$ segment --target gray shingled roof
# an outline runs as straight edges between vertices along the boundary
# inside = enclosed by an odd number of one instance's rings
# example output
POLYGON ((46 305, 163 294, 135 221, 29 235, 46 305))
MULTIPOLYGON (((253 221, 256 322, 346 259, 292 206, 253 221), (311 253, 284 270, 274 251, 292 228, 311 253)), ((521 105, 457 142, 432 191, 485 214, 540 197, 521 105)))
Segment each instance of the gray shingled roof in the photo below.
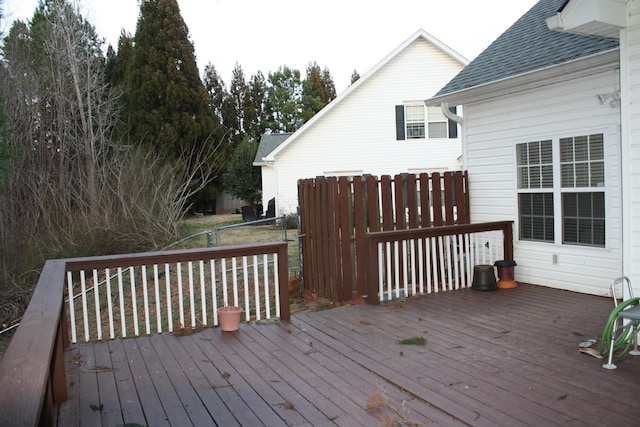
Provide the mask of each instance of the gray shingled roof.
POLYGON ((288 138, 292 133, 272 133, 270 134, 263 134, 261 138, 256 154, 254 161, 254 163, 261 163, 264 161, 262 159, 274 150, 288 138))
POLYGON ((475 59, 435 95, 436 97, 532 71, 553 65, 617 48, 619 44, 617 40, 604 39, 549 30, 546 24, 546 18, 555 15, 565 2, 565 0, 540 0, 475 59))

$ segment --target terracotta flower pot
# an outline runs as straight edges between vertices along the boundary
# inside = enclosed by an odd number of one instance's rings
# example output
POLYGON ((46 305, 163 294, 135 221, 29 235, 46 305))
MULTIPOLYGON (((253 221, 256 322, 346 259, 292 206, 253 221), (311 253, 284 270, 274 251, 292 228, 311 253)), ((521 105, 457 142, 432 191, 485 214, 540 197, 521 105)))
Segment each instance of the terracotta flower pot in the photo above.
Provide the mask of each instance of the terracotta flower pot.
POLYGON ((240 321, 242 310, 242 308, 237 306, 227 306, 225 307, 221 307, 217 309, 219 320, 219 324, 223 332, 224 331, 237 331, 239 328, 240 321))

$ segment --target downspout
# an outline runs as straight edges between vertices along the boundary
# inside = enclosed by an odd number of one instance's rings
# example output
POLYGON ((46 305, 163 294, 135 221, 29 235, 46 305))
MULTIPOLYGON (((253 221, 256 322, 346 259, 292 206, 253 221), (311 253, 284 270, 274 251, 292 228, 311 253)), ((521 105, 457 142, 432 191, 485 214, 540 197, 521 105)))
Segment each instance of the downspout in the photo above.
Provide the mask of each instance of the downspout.
POLYGON ((626 28, 620 31, 620 96, 623 101, 620 106, 620 133, 619 137, 621 162, 621 195, 622 231, 621 235, 622 243, 622 275, 632 278, 632 283, 637 286, 635 280, 636 276, 632 264, 632 246, 633 244, 631 234, 633 227, 631 227, 632 221, 632 211, 631 207, 633 203, 632 184, 623 177, 632 177, 631 158, 630 113, 629 108, 630 99, 629 86, 629 50, 628 31, 626 28))
POLYGON ((461 146, 462 164, 462 168, 464 171, 467 167, 466 155, 465 157, 464 153, 466 152, 466 130, 464 117, 458 115, 449 110, 449 103, 445 102, 441 102, 441 109, 443 113, 447 118, 456 122, 460 124, 461 128, 461 146))
POLYGON ((446 101, 441 103, 441 108, 444 115, 449 119, 455 121, 463 126, 464 120, 464 118, 454 113, 449 110, 449 105, 446 101))

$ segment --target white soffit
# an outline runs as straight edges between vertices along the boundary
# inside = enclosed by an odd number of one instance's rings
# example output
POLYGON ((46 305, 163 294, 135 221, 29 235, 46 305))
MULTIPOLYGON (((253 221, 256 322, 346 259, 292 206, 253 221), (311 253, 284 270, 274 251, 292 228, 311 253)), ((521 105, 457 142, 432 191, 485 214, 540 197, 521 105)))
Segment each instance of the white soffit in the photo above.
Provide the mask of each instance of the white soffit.
POLYGON ((617 39, 619 36, 619 31, 626 26, 626 0, 571 0, 562 11, 551 17, 546 20, 549 29, 557 31, 563 31, 571 33, 617 39))

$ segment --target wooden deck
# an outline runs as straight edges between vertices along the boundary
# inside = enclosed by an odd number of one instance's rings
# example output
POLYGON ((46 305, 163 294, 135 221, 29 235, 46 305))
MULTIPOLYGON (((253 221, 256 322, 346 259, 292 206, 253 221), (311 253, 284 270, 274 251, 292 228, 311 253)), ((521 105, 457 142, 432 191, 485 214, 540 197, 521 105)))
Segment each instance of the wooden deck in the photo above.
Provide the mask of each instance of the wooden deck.
POLYGON ((521 284, 517 289, 484 292, 468 290, 441 293, 408 300, 405 307, 357 305, 293 316, 290 322, 266 324, 242 324, 239 332, 223 333, 218 327, 183 336, 167 334, 71 346, 66 355, 69 398, 59 409, 58 425, 116 426, 131 423, 152 426, 173 425, 263 426, 384 425, 405 425, 552 426, 606 426, 640 424, 640 357, 627 355, 617 362, 618 370, 603 370, 601 360, 578 352, 578 342, 600 335, 613 305, 611 299, 521 284), (426 338, 426 345, 402 345, 398 340, 415 336, 426 338), (375 410, 366 410, 374 395, 386 397, 375 410))

